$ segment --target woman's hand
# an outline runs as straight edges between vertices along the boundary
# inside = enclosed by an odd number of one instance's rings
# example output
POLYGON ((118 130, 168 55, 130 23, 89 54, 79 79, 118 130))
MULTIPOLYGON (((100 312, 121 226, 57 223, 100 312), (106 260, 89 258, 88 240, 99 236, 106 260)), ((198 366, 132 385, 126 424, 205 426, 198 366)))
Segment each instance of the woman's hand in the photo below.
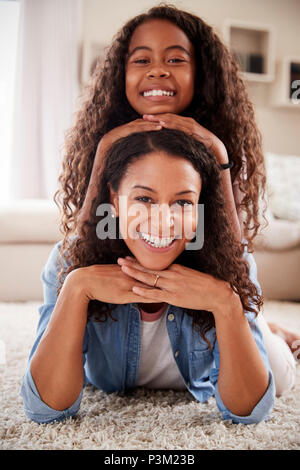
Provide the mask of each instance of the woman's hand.
POLYGON ((224 308, 224 304, 227 305, 231 302, 240 305, 241 303, 238 295, 234 293, 230 286, 227 282, 217 279, 210 275, 177 264, 173 264, 165 270, 158 271, 154 271, 144 268, 136 259, 129 257, 124 258, 118 258, 118 264, 122 267, 122 271, 140 283, 134 283, 132 288, 135 293, 141 297, 140 302, 143 302, 142 298, 150 299, 154 303, 165 302, 179 307, 200 310, 206 310, 216 314, 224 308), (155 287, 153 287, 156 277, 157 273, 159 277, 155 287))
POLYGON ((145 115, 143 117, 144 121, 160 123, 162 127, 180 130, 200 141, 206 146, 206 148, 214 154, 220 164, 228 163, 228 155, 225 146, 221 140, 211 132, 194 120, 193 118, 180 116, 172 113, 163 113, 165 114, 145 115))
POLYGON ((142 282, 138 282, 130 276, 123 272, 120 266, 116 264, 108 264, 106 265, 92 265, 87 267, 79 268, 71 272, 67 277, 65 283, 70 285, 76 292, 80 291, 82 296, 88 301, 93 300, 98 300, 102 302, 116 304, 124 304, 138 302, 151 303, 153 301, 147 297, 144 297, 133 292, 132 287, 136 285, 147 288, 142 282))

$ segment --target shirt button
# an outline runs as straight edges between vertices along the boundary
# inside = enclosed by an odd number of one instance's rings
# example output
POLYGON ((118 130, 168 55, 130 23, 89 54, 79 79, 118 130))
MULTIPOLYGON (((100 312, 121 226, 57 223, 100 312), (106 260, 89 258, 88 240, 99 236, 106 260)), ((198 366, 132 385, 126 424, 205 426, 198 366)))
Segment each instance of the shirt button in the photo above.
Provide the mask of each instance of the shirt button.
POLYGON ((178 357, 179 353, 178 349, 175 353, 175 357, 178 357))
POLYGON ((168 316, 168 320, 171 321, 173 321, 175 317, 174 316, 171 312, 168 316))

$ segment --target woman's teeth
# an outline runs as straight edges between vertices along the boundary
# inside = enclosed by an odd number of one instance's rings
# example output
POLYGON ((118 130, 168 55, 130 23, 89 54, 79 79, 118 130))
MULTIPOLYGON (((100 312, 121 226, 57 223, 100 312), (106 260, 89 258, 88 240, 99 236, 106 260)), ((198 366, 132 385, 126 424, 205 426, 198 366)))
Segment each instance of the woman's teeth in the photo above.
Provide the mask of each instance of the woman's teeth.
POLYGON ((172 243, 175 238, 176 237, 164 238, 160 238, 148 235, 149 234, 140 233, 141 238, 149 244, 154 247, 160 248, 168 246, 172 243))
POLYGON ((173 96, 175 93, 173 91, 157 90, 151 90, 143 92, 143 96, 147 97, 148 96, 164 96, 162 95, 169 96, 173 96))

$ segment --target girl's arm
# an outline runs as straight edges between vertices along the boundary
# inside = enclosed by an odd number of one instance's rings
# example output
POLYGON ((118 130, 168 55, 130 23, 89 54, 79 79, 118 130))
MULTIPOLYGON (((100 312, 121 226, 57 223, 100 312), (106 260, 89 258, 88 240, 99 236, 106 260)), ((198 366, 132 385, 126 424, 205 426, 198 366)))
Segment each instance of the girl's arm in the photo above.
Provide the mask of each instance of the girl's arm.
MULTIPOLYGON (((234 188, 231 181, 230 169, 226 169, 221 171, 221 182, 224 196, 226 211, 228 218, 230 224, 237 240, 241 242, 243 235, 243 224, 242 220, 239 216, 237 210, 237 202, 236 197, 240 197, 241 195, 234 192, 234 188)), ((228 163, 228 155, 224 145, 217 147, 214 152, 220 164, 224 164, 228 163)))
MULTIPOLYGON (((147 121, 160 123, 165 128, 176 129, 180 130, 202 142, 214 155, 220 164, 227 164, 229 159, 226 148, 222 141, 211 132, 202 126, 192 118, 188 117, 185 117, 170 113, 165 114, 145 115, 142 118, 147 121)), ((230 168, 222 171, 221 180, 222 178, 222 186, 226 207, 226 211, 229 223, 231 226, 237 240, 241 242, 243 233, 242 226, 242 221, 239 220, 230 174, 230 168)))
POLYGON ((91 174, 87 190, 82 208, 80 210, 77 221, 77 230, 79 234, 82 233, 82 229, 84 224, 89 218, 91 212, 91 208, 92 202, 99 192, 99 185, 101 173, 107 148, 105 144, 104 138, 102 138, 98 145, 91 174))
POLYGON ((162 129, 162 126, 154 122, 149 122, 142 119, 137 119, 135 120, 115 128, 110 131, 103 136, 98 145, 95 157, 91 175, 88 187, 83 205, 79 213, 77 221, 77 229, 79 233, 81 233, 84 222, 88 220, 93 199, 99 193, 99 184, 102 170, 103 170, 105 155, 112 144, 119 139, 136 132, 144 132, 162 129))

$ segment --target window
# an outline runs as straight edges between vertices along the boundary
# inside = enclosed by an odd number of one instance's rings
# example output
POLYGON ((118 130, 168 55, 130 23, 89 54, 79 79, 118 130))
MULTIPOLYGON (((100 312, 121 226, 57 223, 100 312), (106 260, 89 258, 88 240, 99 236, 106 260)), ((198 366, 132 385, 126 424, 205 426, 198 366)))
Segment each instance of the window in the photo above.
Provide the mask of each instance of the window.
POLYGON ((16 65, 19 19, 19 11, 20 5, 18 1, 1 0, 0 3, 0 201, 4 202, 9 199, 10 183, 11 179, 10 170, 12 151, 12 134, 14 93, 15 83, 16 65))

